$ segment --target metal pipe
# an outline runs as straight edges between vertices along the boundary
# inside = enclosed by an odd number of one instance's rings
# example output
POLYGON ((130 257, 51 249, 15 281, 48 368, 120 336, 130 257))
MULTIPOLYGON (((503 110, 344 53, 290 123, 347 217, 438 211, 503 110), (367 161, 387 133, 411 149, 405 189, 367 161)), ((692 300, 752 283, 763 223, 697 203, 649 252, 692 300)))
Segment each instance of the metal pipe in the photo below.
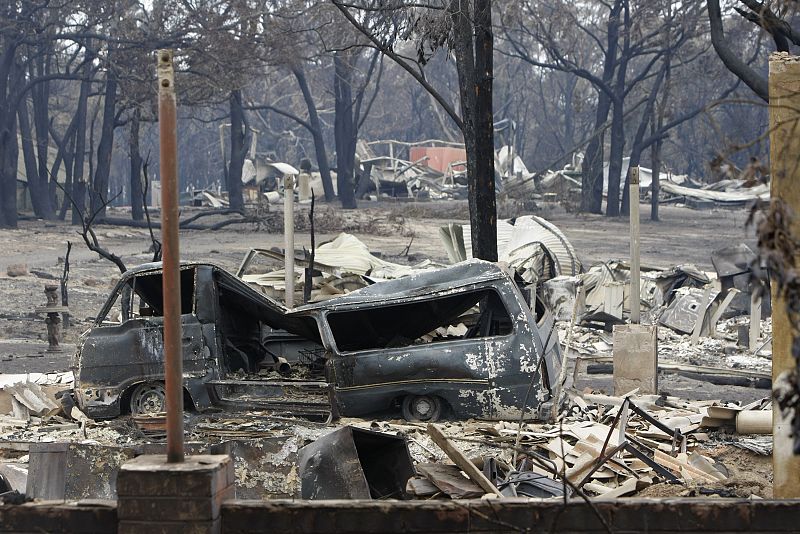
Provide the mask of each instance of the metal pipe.
POLYGON ((639 227, 640 223, 639 208, 639 166, 630 169, 629 207, 630 217, 630 250, 631 260, 630 271, 630 320, 631 324, 640 324, 640 318, 640 236, 639 227))
POLYGON ((293 212, 294 190, 294 175, 286 174, 284 178, 284 209, 285 267, 285 304, 287 308, 293 308, 294 292, 294 225, 293 212))
POLYGON ((182 344, 179 233, 177 135, 177 121, 176 98, 174 86, 173 53, 170 49, 157 52, 157 71, 159 87, 159 129, 161 196, 161 218, 163 271, 162 277, 165 379, 166 397, 167 461, 171 463, 179 463, 184 461, 183 396, 182 344))

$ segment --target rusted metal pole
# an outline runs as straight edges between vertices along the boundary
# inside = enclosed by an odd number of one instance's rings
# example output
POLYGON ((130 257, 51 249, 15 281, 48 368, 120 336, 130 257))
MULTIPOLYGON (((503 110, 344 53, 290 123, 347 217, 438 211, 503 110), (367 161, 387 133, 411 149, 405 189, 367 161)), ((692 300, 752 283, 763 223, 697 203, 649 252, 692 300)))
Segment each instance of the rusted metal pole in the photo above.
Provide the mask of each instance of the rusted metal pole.
POLYGON ((174 84, 173 55, 172 50, 160 50, 157 54, 157 69, 159 88, 159 126, 161 193, 161 222, 163 250, 163 302, 164 348, 167 424, 167 462, 179 463, 184 461, 183 396, 182 371, 180 260, 178 222, 179 213, 178 204, 177 113, 174 84))

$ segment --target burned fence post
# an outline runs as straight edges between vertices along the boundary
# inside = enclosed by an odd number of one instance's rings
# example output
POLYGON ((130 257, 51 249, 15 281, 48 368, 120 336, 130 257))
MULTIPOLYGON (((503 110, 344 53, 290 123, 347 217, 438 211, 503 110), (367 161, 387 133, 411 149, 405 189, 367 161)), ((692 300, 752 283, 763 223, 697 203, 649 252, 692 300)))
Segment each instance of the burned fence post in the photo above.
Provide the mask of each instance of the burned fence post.
POLYGON ((69 311, 67 307, 58 304, 58 297, 59 286, 55 285, 45 285, 45 293, 47 298, 47 302, 45 306, 36 309, 36 313, 46 314, 45 322, 47 326, 48 346, 47 352, 62 352, 63 350, 59 345, 61 338, 61 313, 65 314, 69 311))
MULTIPOLYGON (((800 138, 797 134, 800 118, 800 58, 777 52, 770 57, 769 70, 770 162, 772 211, 787 213, 791 219, 784 228, 777 228, 772 231, 789 234, 784 241, 797 240, 800 235, 800 188, 796 185, 800 179, 800 138)), ((772 370, 773 392, 790 391, 797 387, 798 362, 792 350, 796 335, 800 335, 789 308, 796 308, 797 304, 786 299, 793 295, 787 295, 780 286, 780 277, 775 276, 771 283, 772 299, 773 343, 772 370)), ((796 407, 786 407, 786 411, 776 404, 773 408, 773 493, 775 498, 800 498, 800 455, 795 455, 796 444, 799 438, 797 425, 793 418, 798 416, 796 407)), ((791 249, 787 262, 795 263, 798 251, 791 249)))
POLYGON ((159 85, 159 131, 162 214, 161 221, 163 252, 163 327, 167 424, 167 462, 181 463, 184 459, 183 436, 183 384, 180 267, 179 234, 177 132, 177 120, 176 97, 174 87, 173 54, 171 50, 160 50, 157 54, 157 69, 159 85))
MULTIPOLYGON (((69 259, 72 246, 72 244, 69 240, 67 243, 67 248, 64 260, 64 267, 61 279, 60 278, 61 298, 61 303, 63 307, 68 308, 69 304, 68 299, 68 287, 70 267, 69 259)), ((70 325, 69 314, 68 310, 62 312, 63 329, 68 329, 70 325)))

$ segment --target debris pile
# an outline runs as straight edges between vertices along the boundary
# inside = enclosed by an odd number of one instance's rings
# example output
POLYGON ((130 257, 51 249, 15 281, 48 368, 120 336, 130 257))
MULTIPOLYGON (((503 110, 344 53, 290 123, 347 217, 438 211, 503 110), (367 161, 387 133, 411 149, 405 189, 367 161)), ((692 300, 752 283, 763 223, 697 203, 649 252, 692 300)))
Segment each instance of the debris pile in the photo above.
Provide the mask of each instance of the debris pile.
MULTIPOLYGON (((659 203, 683 204, 692 208, 740 207, 758 200, 769 200, 769 184, 762 178, 747 172, 738 172, 736 177, 728 177, 713 183, 703 183, 686 175, 677 175, 667 172, 661 175, 659 182, 659 203)), ((576 155, 573 161, 560 170, 547 170, 540 173, 531 172, 527 169, 519 156, 514 157, 513 172, 509 173, 510 167, 509 147, 502 147, 496 158, 496 167, 505 180, 505 191, 510 195, 518 198, 525 197, 554 202, 558 201, 574 203, 579 200, 582 188, 581 155, 576 155)), ((639 166, 640 190, 644 199, 650 198, 653 173, 651 169, 639 166)), ((604 175, 603 194, 607 197, 608 187, 608 163, 604 163, 604 175)), ((621 173, 623 179, 628 175, 629 158, 624 158, 621 173)), ((625 188, 620 189, 621 196, 625 188)))
MULTIPOLYGON (((762 289, 759 280, 753 274, 755 255, 745 244, 712 252, 712 261, 717 271, 716 275, 700 271, 695 265, 679 265, 666 269, 642 266, 640 289, 640 300, 644 323, 663 325, 680 335, 692 335, 692 344, 697 344, 700 337, 718 337, 721 320, 750 314, 754 330, 737 330, 739 342, 750 347, 751 352, 757 352, 755 344, 760 336, 760 319, 769 315, 769 292, 762 289)), ((552 310, 558 320, 570 320, 575 313, 575 324, 604 325, 623 324, 630 315, 630 267, 624 261, 610 261, 592 266, 587 272, 569 276, 557 276, 546 280, 539 291, 539 295, 552 310)))
POLYGON ((572 395, 571 408, 558 423, 548 425, 503 421, 492 424, 479 422, 435 424, 350 422, 352 426, 327 434, 300 451, 300 474, 305 498, 353 498, 354 491, 362 498, 386 498, 387 493, 370 494, 370 487, 393 487, 393 497, 424 499, 441 498, 459 499, 522 496, 542 498, 584 495, 597 501, 636 494, 653 484, 673 484, 680 488, 699 489, 701 494, 722 494, 732 488, 730 497, 736 495, 736 474, 714 458, 716 449, 730 445, 769 455, 768 443, 754 435, 769 429, 771 414, 768 398, 743 406, 716 401, 690 402, 676 397, 632 394, 622 397, 585 393, 572 395), (408 454, 414 459, 413 475, 406 479, 403 492, 397 492, 399 474, 406 478, 408 454), (376 443, 383 440, 388 446, 358 447, 357 435, 367 436, 376 443), (356 470, 351 475, 332 468, 335 453, 340 461, 356 470), (402 463, 403 469, 387 468, 402 463), (400 447, 399 438, 405 439, 405 447, 400 447))
MULTIPOLYGON (((507 264, 527 284, 539 284, 559 276, 576 276, 583 270, 574 248, 564 234, 554 225, 540 216, 520 216, 514 219, 497 221, 498 260, 507 264)), ((451 263, 457 263, 472 258, 472 250, 470 225, 451 224, 440 228, 440 237, 451 263)))
MULTIPOLYGON (((302 301, 302 296, 305 285, 305 270, 313 268, 311 302, 316 302, 345 294, 378 281, 398 278, 412 274, 430 271, 445 267, 429 260, 411 266, 389 262, 372 254, 364 243, 351 234, 340 233, 336 238, 315 248, 313 267, 310 260, 305 258, 295 258, 295 266, 297 301, 302 301)), ((275 264, 283 265, 285 257, 282 252, 263 249, 251 249, 248 253, 237 271, 237 275, 249 284, 256 286, 269 296, 281 299, 285 292, 285 270, 281 268, 259 272, 268 269, 258 265, 259 259, 269 259, 275 264)))
POLYGON ((466 169, 466 152, 461 144, 434 140, 415 143, 406 143, 395 141, 377 141, 369 143, 359 140, 357 144, 356 153, 361 169, 360 176, 356 188, 356 198, 369 198, 375 200, 382 197, 440 200, 463 199, 467 194, 466 169), (407 159, 400 158, 400 153, 408 155, 407 159))

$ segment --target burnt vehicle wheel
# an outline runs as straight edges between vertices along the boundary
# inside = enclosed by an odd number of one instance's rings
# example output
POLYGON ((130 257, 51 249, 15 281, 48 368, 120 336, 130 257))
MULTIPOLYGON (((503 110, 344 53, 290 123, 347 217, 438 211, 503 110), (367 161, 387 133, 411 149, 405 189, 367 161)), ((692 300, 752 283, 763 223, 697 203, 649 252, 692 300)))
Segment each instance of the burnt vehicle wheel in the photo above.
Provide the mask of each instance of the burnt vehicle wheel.
POLYGON ((430 422, 438 421, 442 414, 442 402, 437 396, 421 395, 409 395, 403 398, 402 409, 402 413, 404 418, 409 421, 430 422))
POLYGON ((160 383, 144 383, 138 385, 133 392, 130 399, 130 410, 133 415, 146 415, 166 412, 166 402, 164 384, 160 383))

